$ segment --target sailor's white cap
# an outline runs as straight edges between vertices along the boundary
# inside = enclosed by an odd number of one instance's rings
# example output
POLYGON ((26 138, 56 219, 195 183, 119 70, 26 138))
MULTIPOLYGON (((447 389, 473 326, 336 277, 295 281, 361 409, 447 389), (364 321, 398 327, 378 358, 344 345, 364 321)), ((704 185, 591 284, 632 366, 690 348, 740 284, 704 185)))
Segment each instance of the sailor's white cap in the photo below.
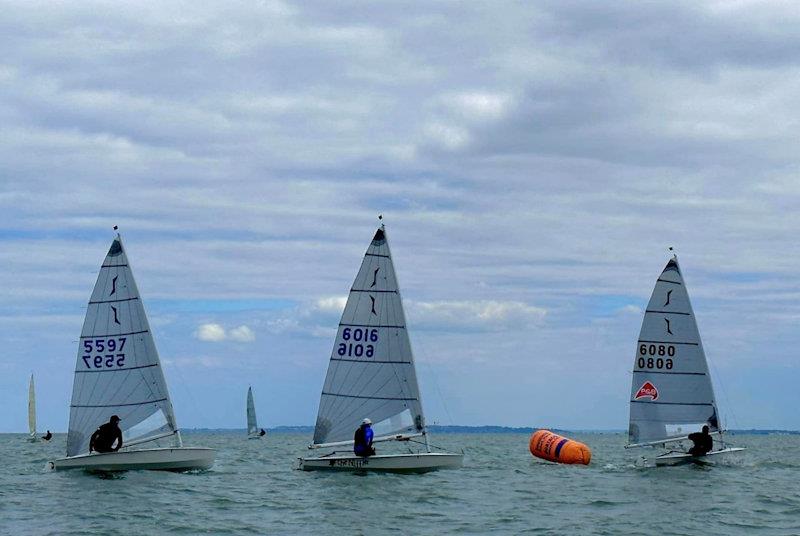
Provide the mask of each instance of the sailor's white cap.
POLYGON ((372 421, 368 418, 366 418, 362 420, 362 425, 365 424, 371 425, 372 423, 372 421))

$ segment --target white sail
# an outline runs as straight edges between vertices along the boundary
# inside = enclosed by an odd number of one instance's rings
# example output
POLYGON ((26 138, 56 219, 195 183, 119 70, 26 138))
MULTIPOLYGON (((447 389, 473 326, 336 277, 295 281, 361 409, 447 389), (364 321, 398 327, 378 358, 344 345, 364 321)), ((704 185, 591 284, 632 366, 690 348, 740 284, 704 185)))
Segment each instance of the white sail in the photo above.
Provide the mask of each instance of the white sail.
POLYGON ((321 396, 313 442, 318 445, 349 441, 364 418, 372 419, 376 437, 397 434, 424 432, 425 424, 411 347, 406 327, 406 321, 385 230, 382 226, 376 233, 365 255, 349 295, 339 326, 321 396))
POLYGON ((257 436, 259 432, 256 416, 253 396, 252 391, 252 387, 249 387, 247 397, 247 423, 248 435, 257 436))
POLYGON ((119 415, 125 443, 129 445, 174 435, 179 445, 180 439, 172 406, 156 348, 141 299, 120 236, 116 236, 102 265, 90 299, 79 343, 74 378, 67 443, 67 455, 72 456, 88 452, 90 437, 99 425, 106 423, 112 415, 119 415))
POLYGON ((35 397, 34 378, 32 373, 31 375, 29 385, 28 415, 29 433, 31 438, 35 438, 37 434, 36 429, 36 406, 35 397))
POLYGON ((646 310, 639 337, 634 365, 630 404, 629 443, 633 445, 658 443, 686 437, 689 433, 697 431, 704 425, 708 425, 712 433, 719 430, 715 399, 705 355, 685 284, 676 257, 672 257, 658 278, 646 310))

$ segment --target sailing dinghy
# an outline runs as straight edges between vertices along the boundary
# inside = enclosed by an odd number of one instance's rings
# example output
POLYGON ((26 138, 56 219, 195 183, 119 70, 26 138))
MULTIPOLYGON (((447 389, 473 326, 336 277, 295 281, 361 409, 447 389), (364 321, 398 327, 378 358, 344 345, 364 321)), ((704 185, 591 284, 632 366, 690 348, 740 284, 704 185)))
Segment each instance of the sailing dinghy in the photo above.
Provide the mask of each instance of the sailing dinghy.
POLYGON ((728 455, 745 449, 726 446, 723 440, 711 378, 694 314, 676 256, 672 256, 657 281, 645 312, 639 337, 634 365, 630 403, 629 443, 626 448, 650 446, 666 449, 668 444, 676 447, 655 457, 656 465, 679 465, 688 463, 713 464, 728 455), (717 437, 718 447, 703 456, 694 456, 688 453, 681 443, 687 440, 690 433, 699 432, 703 425, 708 425, 710 434, 717 437))
POLYGON ((252 387, 249 387, 247 397, 247 410, 246 408, 247 417, 248 439, 260 439, 262 435, 260 429, 258 428, 255 409, 254 400, 252 392, 252 387))
POLYGON ((384 226, 380 226, 367 250, 351 290, 341 318, 321 396, 313 441, 308 449, 319 449, 345 447, 345 451, 333 451, 325 455, 299 458, 299 468, 303 470, 383 471, 394 472, 424 472, 447 468, 461 468, 464 454, 431 451, 428 439, 406 321, 384 226), (424 451, 393 454, 379 454, 366 457, 356 456, 352 449, 354 432, 365 418, 371 419, 375 436, 374 443, 394 441, 420 444, 413 438, 424 438, 424 451))
POLYGON ((51 469, 81 469, 103 471, 140 469, 180 471, 206 469, 213 465, 215 453, 213 449, 183 447, 159 358, 143 305, 119 234, 117 234, 101 267, 88 307, 79 343, 74 378, 67 443, 67 457, 48 462, 51 469), (89 453, 90 437, 99 425, 106 423, 112 415, 119 415, 124 447, 117 452, 89 453), (156 441, 170 443, 172 447, 141 447, 156 441))
POLYGON ((35 396, 34 379, 33 374, 31 374, 29 383, 28 404, 28 413, 29 435, 28 442, 36 442, 40 439, 37 437, 36 426, 36 407, 35 396))

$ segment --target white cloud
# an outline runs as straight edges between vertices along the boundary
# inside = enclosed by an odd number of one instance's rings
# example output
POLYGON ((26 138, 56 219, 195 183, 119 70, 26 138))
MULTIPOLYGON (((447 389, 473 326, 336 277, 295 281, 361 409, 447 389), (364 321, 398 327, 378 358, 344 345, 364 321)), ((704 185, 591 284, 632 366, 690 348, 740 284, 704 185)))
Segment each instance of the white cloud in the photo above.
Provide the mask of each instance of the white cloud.
POLYGON ((214 323, 208 323, 200 325, 195 333, 195 337, 202 341, 213 342, 220 342, 226 340, 226 334, 225 330, 221 325, 214 323))
POLYGON ((231 340, 237 342, 251 342, 255 341, 255 335, 250 327, 243 325, 227 330, 222 325, 215 323, 206 323, 199 326, 194 334, 197 339, 207 342, 221 342, 227 340, 231 340))
POLYGON ((228 334, 228 338, 235 341, 240 342, 251 342, 255 341, 255 335, 253 331, 247 325, 243 325, 229 330, 228 334))
POLYGON ((432 302, 406 301, 407 314, 411 323, 415 329, 432 329, 436 330, 461 329, 475 329, 483 331, 501 331, 516 327, 531 326, 540 323, 546 315, 546 310, 542 308, 515 301, 473 300, 475 301, 442 301, 432 302))
POLYGON ((322 298, 316 301, 314 307, 317 310, 324 312, 337 313, 341 314, 347 302, 347 296, 336 296, 334 297, 330 297, 322 298))
POLYGON ((505 94, 482 92, 468 92, 454 95, 449 95, 445 97, 447 104, 452 107, 459 113, 468 118, 485 119, 497 119, 503 117, 507 112, 512 101, 511 97, 505 94))

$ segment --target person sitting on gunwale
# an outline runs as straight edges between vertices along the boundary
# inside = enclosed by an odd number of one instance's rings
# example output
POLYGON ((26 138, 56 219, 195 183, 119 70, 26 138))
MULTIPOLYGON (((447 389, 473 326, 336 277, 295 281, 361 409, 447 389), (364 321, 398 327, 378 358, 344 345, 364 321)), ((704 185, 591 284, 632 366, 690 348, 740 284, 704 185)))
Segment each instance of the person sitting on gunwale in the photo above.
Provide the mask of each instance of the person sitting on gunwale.
POLYGON ((358 456, 370 456, 375 454, 375 450, 372 445, 374 433, 371 427, 371 420, 368 418, 364 418, 359 428, 355 431, 354 438, 354 453, 358 456))
POLYGON ((693 441, 693 446, 689 449, 688 453, 694 456, 703 456, 713 449, 713 438, 709 435, 709 426, 705 425, 702 428, 702 432, 696 432, 688 435, 689 440, 693 441))
POLYGON ((118 425, 121 419, 117 415, 113 415, 108 422, 100 426, 91 436, 89 450, 100 453, 109 452, 117 452, 123 445, 122 433, 118 425), (116 447, 112 445, 116 442, 116 447))

